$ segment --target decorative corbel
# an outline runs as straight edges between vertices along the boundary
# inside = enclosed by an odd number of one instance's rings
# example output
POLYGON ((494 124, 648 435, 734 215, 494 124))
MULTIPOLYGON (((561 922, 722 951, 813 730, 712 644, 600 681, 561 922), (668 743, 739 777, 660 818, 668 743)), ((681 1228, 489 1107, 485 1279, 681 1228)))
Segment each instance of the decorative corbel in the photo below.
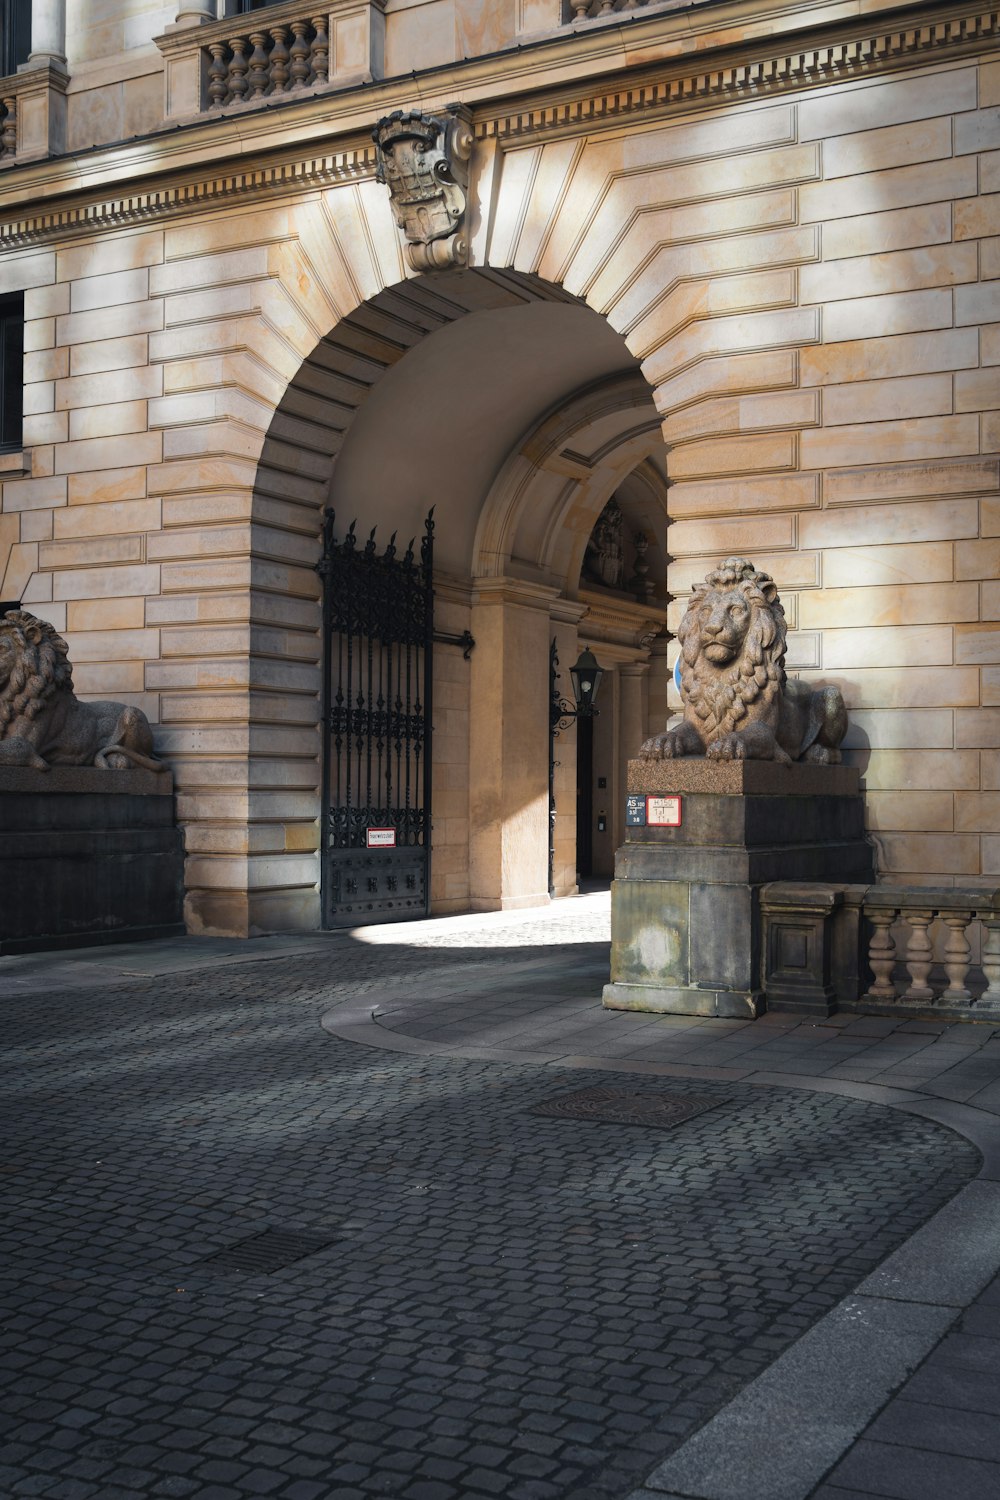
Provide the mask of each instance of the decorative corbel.
POLYGON ((397 111, 379 120, 372 133, 378 154, 377 180, 388 186, 394 216, 405 237, 405 255, 410 268, 418 272, 441 270, 467 263, 468 241, 464 226, 467 204, 468 172, 473 140, 468 109, 459 104, 451 104, 446 119, 416 111, 397 111))

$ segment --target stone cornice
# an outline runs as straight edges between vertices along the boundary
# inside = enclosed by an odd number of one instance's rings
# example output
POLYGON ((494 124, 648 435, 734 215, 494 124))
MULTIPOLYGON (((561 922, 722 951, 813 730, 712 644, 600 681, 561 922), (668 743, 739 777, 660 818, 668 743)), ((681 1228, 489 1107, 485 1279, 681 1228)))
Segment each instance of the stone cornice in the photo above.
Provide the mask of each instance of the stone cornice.
POLYGON ((688 62, 668 64, 656 80, 629 79, 625 84, 581 99, 579 91, 556 100, 524 100, 521 107, 476 120, 475 138, 504 140, 539 134, 572 134, 643 113, 661 113, 674 105, 754 97, 868 76, 908 58, 969 50, 984 40, 1000 38, 1000 9, 959 12, 857 36, 858 26, 841 23, 834 30, 840 34, 805 48, 800 44, 780 51, 773 36, 763 40, 748 40, 735 49, 720 49, 711 66, 693 73, 688 62))
POLYGON ((726 0, 723 4, 662 13, 612 26, 585 28, 511 53, 279 105, 236 117, 211 118, 121 146, 34 164, 5 174, 0 182, 0 243, 19 245, 202 209, 241 198, 271 197, 373 176, 376 156, 368 138, 372 120, 394 106, 440 108, 448 99, 461 98, 471 106, 478 140, 504 140, 617 127, 636 117, 668 117, 675 110, 861 78, 913 61, 965 56, 1000 35, 1000 12, 953 5, 868 11, 867 0, 831 5, 776 5, 763 15, 758 0, 726 0), (618 75, 595 90, 596 75, 618 75), (715 48, 706 42, 707 16, 715 48), (337 150, 329 150, 331 135, 339 137, 337 150))
POLYGON ((370 143, 359 142, 355 148, 288 161, 254 165, 200 176, 192 180, 130 192, 94 201, 59 201, 15 219, 4 217, 0 224, 0 244, 16 245, 121 225, 135 224, 251 196, 275 196, 297 189, 321 188, 374 176, 376 168, 375 147, 370 143))
POLYGON ((556 586, 545 585, 507 576, 499 577, 475 577, 472 584, 472 603, 491 605, 512 604, 528 608, 542 610, 549 613, 555 601, 559 599, 559 590, 556 586))
POLYGON ((579 601, 586 606, 586 618, 582 633, 628 649, 635 649, 666 628, 666 607, 663 601, 651 600, 643 604, 627 597, 593 590, 580 589, 579 601))

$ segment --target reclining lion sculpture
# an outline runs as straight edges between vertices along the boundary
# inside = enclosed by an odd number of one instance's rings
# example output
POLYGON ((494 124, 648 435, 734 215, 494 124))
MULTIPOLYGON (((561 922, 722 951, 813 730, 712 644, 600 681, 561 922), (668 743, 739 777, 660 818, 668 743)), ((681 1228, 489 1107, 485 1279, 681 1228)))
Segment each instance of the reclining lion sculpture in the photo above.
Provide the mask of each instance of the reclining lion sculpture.
POLYGON ((43 771, 51 766, 91 766, 115 770, 136 766, 159 771, 163 764, 152 756, 153 742, 149 722, 139 709, 116 702, 82 702, 74 696, 67 644, 52 625, 23 610, 13 610, 0 617, 0 765, 29 766, 43 771))
POLYGON ((685 718, 679 726, 644 742, 639 757, 652 760, 702 755, 719 760, 763 759, 787 764, 796 760, 833 765, 841 760, 839 747, 847 730, 847 714, 840 691, 836 687, 812 688, 809 684, 785 678, 786 622, 773 579, 742 556, 724 560, 694 592, 677 632, 681 648, 681 691, 685 718))

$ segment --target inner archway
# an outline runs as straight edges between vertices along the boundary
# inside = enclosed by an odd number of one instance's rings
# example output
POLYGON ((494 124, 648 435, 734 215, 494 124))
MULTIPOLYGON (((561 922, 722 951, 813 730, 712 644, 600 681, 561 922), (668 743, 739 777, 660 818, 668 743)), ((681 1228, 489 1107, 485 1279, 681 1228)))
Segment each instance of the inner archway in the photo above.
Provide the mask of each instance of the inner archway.
MULTIPOLYGON (((355 520, 361 537, 376 528, 380 543, 418 536, 428 508, 435 506, 435 627, 446 636, 470 631, 477 644, 469 662, 446 644, 435 650, 432 910, 525 906, 549 899, 549 652, 555 638, 564 668, 587 643, 608 671, 604 730, 623 741, 613 756, 616 776, 646 730, 650 644, 665 617, 666 485, 661 422, 635 356, 606 320, 560 288, 539 278, 506 271, 476 270, 417 277, 377 294, 330 330, 296 372, 270 426, 255 485, 254 520, 264 524, 280 505, 285 526, 294 515, 304 537, 317 538, 321 511, 332 506, 342 529, 355 520), (653 514, 654 590, 639 599, 628 590, 581 590, 581 567, 590 532, 612 494, 629 491, 653 514)), ((560 740, 558 894, 575 888, 575 746, 572 734, 560 740)), ((322 737, 316 690, 300 706, 317 727, 316 758, 308 770, 316 790, 294 838, 321 844, 323 817, 319 796, 322 737)), ((313 661, 322 666, 317 590, 312 589, 313 661)), ((305 625, 302 579, 289 588, 305 625)))

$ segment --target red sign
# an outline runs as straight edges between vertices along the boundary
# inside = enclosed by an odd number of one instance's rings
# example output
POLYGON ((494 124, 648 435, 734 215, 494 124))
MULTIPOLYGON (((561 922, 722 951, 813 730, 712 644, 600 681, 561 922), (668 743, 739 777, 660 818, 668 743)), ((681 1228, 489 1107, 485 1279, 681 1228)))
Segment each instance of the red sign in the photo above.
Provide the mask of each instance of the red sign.
POLYGON ((670 796, 646 795, 646 817, 647 827, 680 827, 682 818, 682 798, 678 795, 670 796))

